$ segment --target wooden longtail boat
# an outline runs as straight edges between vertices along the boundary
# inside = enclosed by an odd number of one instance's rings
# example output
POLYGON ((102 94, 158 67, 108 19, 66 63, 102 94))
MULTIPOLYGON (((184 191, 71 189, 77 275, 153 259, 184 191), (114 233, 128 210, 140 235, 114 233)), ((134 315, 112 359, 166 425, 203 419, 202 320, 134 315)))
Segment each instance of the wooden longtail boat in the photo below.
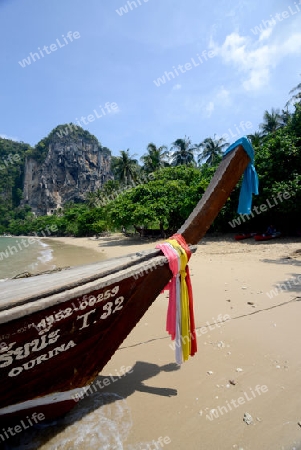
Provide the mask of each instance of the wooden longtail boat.
POLYGON ((235 234, 234 239, 238 241, 248 239, 254 237, 258 233, 240 233, 236 235, 235 234))
MULTIPOLYGON (((56 273, 24 279, 11 280, 1 283, 0 318, 0 409, 1 423, 13 423, 33 413, 42 413, 49 419, 61 415, 75 406, 74 396, 92 382, 160 293, 172 276, 167 260, 160 250, 155 249, 102 262, 74 268, 56 273)), ((190 246, 197 244, 206 232, 231 193, 250 161, 249 157, 241 144, 224 157, 204 195, 182 227, 178 231, 190 246)))
POLYGON ((281 232, 276 232, 272 234, 256 234, 254 237, 255 241, 265 241, 281 237, 281 232))

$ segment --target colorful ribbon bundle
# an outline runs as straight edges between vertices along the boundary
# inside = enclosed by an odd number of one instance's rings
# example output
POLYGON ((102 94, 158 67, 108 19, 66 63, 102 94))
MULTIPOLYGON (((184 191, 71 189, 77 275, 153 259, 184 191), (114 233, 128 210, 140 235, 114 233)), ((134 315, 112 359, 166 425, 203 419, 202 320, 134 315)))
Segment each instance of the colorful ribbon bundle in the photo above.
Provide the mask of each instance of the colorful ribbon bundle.
POLYGON ((258 176, 254 164, 254 151, 252 146, 248 138, 244 136, 235 142, 225 151, 224 156, 235 149, 237 146, 242 145, 244 149, 250 158, 250 162, 247 167, 244 173, 239 199, 239 203, 237 212, 240 214, 251 214, 252 200, 252 194, 258 195, 258 184, 259 186, 258 176))
POLYGON ((167 314, 166 330, 171 336, 172 340, 175 340, 176 363, 180 364, 188 359, 189 355, 192 356, 196 353, 197 349, 194 314, 193 309, 193 297, 189 269, 187 264, 191 256, 191 252, 184 238, 179 234, 175 234, 163 244, 159 244, 155 247, 161 249, 168 260, 170 269, 172 271, 173 277, 164 290, 169 290, 169 302, 167 314))

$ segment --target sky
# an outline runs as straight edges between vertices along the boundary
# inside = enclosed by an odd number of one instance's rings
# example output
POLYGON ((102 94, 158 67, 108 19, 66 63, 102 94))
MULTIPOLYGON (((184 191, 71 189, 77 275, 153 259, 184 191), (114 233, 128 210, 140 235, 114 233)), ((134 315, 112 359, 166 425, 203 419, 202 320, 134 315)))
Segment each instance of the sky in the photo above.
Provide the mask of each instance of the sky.
POLYGON ((120 150, 130 149, 130 153, 139 158, 145 153, 148 143, 170 146, 178 138, 190 137, 192 144, 198 144, 208 137, 225 137, 230 144, 243 135, 257 132, 265 110, 270 111, 272 107, 283 109, 290 96, 289 91, 301 82, 301 0, 216 0, 212 2, 196 0, 109 0, 0 0, 0 78, 0 136, 35 145, 58 125, 72 122, 80 125, 94 135, 117 156, 120 150))

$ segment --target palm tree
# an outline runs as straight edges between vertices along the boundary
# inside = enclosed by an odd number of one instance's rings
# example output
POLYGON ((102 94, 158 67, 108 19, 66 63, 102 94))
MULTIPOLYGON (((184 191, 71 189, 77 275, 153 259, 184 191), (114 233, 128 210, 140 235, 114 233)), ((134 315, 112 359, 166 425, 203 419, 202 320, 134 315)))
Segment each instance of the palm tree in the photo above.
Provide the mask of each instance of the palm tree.
POLYGON ((141 157, 143 164, 143 171, 150 173, 156 171, 163 167, 167 167, 169 164, 167 160, 169 153, 165 145, 158 147, 153 143, 149 143, 147 147, 147 153, 141 157))
POLYGON ((119 187, 120 189, 120 185, 119 181, 115 180, 107 180, 102 187, 102 190, 105 196, 109 196, 110 195, 114 192, 118 191, 119 187))
POLYGON ((266 110, 263 117, 264 121, 264 122, 260 124, 260 127, 264 136, 270 133, 274 133, 277 129, 281 127, 282 125, 280 110, 272 108, 271 113, 270 113, 266 110))
POLYGON ((296 91, 296 94, 292 96, 290 100, 289 100, 286 105, 287 107, 290 103, 294 102, 294 104, 296 103, 300 103, 301 101, 301 83, 300 83, 290 91, 289 94, 295 93, 296 91))
POLYGON ((202 151, 198 156, 198 162, 201 166, 203 159, 209 166, 213 166, 216 160, 222 155, 222 151, 225 147, 229 146, 229 143, 226 143, 224 138, 218 138, 218 139, 214 137, 214 138, 209 137, 205 139, 199 144, 196 146, 200 149, 202 149, 202 151))
POLYGON ((261 133, 262 132, 254 132, 254 134, 247 135, 248 138, 251 142, 254 147, 259 147, 261 144, 263 137, 261 133))
POLYGON ((120 182, 127 185, 136 180, 137 178, 137 173, 139 168, 137 160, 133 158, 135 155, 129 155, 129 149, 125 150, 127 151, 121 150, 120 152, 120 156, 112 159, 112 166, 111 168, 114 175, 120 182))
POLYGON ((103 191, 100 189, 95 190, 97 191, 91 191, 87 193, 86 198, 87 202, 89 207, 93 208, 101 205, 102 199, 104 195, 103 191))
POLYGON ((172 144, 171 151, 173 151, 173 154, 171 155, 172 161, 172 165, 174 166, 191 164, 195 164, 194 155, 194 151, 197 149, 191 145, 191 140, 185 136, 184 140, 180 138, 173 142, 172 144))
MULTIPOLYGON (((283 110, 282 108, 281 117, 282 126, 285 126, 289 124, 292 116, 290 112, 288 110, 288 106, 286 110, 283 110)), ((301 96, 300 97, 301 99, 301 96)))
POLYGON ((96 200, 95 193, 93 192, 88 192, 86 195, 86 200, 88 204, 89 207, 95 207, 96 200))

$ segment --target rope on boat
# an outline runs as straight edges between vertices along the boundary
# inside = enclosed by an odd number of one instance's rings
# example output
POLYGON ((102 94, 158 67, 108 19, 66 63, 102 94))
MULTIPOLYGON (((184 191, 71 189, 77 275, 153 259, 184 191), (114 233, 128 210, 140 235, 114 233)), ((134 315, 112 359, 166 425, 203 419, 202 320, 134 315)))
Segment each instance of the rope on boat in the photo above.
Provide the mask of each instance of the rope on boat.
POLYGON ((167 314, 166 330, 170 335, 172 340, 175 340, 175 352, 176 362, 181 365, 183 361, 188 360, 189 356, 193 356, 197 350, 197 345, 193 305, 193 299, 192 288, 188 264, 188 262, 191 256, 191 252, 183 236, 179 234, 175 234, 163 244, 159 244, 155 247, 160 249, 168 259, 170 269, 174 276, 163 290, 169 290, 169 302, 167 314))

